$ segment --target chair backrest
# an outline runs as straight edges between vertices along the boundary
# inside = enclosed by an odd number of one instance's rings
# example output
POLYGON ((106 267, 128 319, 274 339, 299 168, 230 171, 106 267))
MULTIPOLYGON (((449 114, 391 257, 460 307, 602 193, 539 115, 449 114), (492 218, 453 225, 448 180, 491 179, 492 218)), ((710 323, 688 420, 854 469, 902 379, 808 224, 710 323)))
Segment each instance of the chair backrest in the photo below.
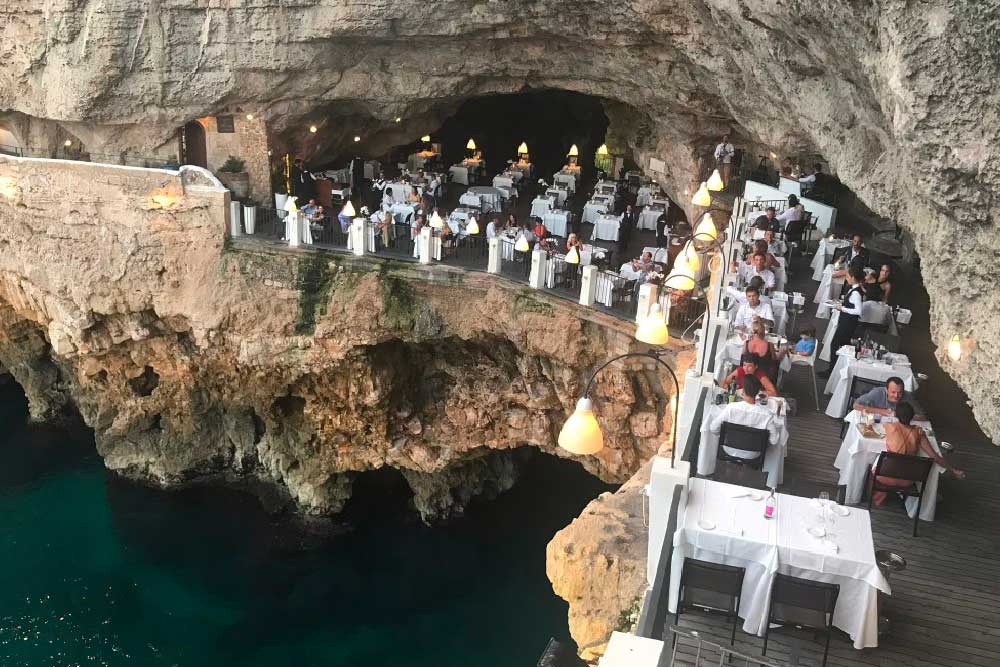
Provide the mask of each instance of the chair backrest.
POLYGON ((755 428, 735 423, 723 422, 720 433, 720 445, 744 451, 763 452, 767 449, 769 441, 769 434, 767 430, 755 428))
POLYGON ((771 595, 771 608, 768 619, 778 619, 782 621, 814 628, 830 627, 840 590, 840 585, 803 579, 778 573, 773 581, 771 595))
POLYGON ((917 482, 925 482, 933 464, 933 460, 927 457, 906 455, 888 452, 882 452, 876 462, 875 475, 883 475, 894 478, 917 482))
POLYGON ((886 347, 889 352, 898 352, 900 347, 900 337, 889 333, 868 329, 868 336, 875 342, 886 347))
POLYGON ((740 595, 745 574, 745 568, 726 565, 689 558, 684 558, 681 580, 681 588, 687 587, 735 596, 740 595))
POLYGON ((865 378, 854 375, 852 381, 850 391, 849 403, 852 404, 858 398, 873 389, 886 386, 886 381, 865 378))

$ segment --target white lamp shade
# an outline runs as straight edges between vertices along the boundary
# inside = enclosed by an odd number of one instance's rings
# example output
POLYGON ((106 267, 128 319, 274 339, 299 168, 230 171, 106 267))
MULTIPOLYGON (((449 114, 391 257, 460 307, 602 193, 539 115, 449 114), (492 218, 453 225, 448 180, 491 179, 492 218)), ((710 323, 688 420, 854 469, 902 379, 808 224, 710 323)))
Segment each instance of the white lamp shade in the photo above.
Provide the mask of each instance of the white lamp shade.
POLYGON ((437 229, 443 228, 445 224, 443 220, 440 216, 435 210, 430 219, 430 226, 437 229))
POLYGON ((718 169, 715 169, 706 184, 708 189, 715 192, 722 191, 724 187, 724 184, 718 169))
POLYGON ((576 455, 588 455, 593 454, 603 449, 603 435, 592 408, 592 402, 587 398, 580 398, 577 403, 575 411, 565 423, 558 436, 558 443, 560 447, 576 455))
POLYGON ((351 201, 348 200, 342 210, 341 214, 349 218, 353 218, 355 215, 355 210, 351 201))
POLYGON ((476 150, 476 145, 473 139, 471 137, 467 143, 466 148, 469 150, 476 150))
POLYGON ((530 247, 528 242, 524 234, 520 234, 515 244, 514 249, 519 252, 525 252, 529 251, 530 247))
POLYGON ((471 235, 478 234, 480 230, 478 223, 475 217, 470 217, 466 226, 466 232, 471 235))
POLYGON ((283 207, 284 210, 289 213, 297 211, 298 209, 296 204, 297 196, 288 196, 283 207))
POLYGON ((692 198, 692 204, 697 206, 708 207, 711 205, 711 195, 705 182, 702 182, 698 190, 692 198))
MULTIPOLYGON (((686 261, 687 268, 692 275, 696 274, 700 269, 700 264, 701 260, 699 255, 695 249, 693 243, 689 240, 682 252, 678 257, 678 261, 682 255, 686 261)), ((677 260, 675 260, 675 268, 677 268, 677 260)))
POLYGON ((664 281, 663 285, 670 288, 681 291, 690 291, 695 288, 696 282, 693 276, 686 267, 673 269, 664 281))
POLYGON ((658 303, 654 303, 649 313, 638 326, 634 337, 639 341, 652 345, 660 346, 668 344, 669 338, 669 333, 666 321, 658 303))
POLYGON ((518 154, 522 155, 528 153, 528 147, 526 143, 527 142, 522 142, 519 146, 517 150, 518 154))
POLYGON ((576 144, 573 144, 570 149, 568 155, 570 157, 577 157, 579 154, 578 148, 576 144))
POLYGON ((431 139, 430 135, 425 135, 421 137, 421 141, 425 143, 430 143, 431 139))
POLYGON ((961 359, 962 351, 960 336, 956 334, 952 336, 948 344, 947 353, 950 359, 957 362, 961 359))
POLYGON ((718 233, 713 220, 710 214, 706 213, 696 228, 694 234, 694 238, 698 240, 717 240, 718 233))
POLYGON ((565 263, 570 264, 579 265, 581 258, 578 250, 575 246, 570 249, 565 258, 565 263))
POLYGON ((608 149, 606 144, 602 144, 597 150, 597 155, 602 156, 607 156, 609 153, 608 149))

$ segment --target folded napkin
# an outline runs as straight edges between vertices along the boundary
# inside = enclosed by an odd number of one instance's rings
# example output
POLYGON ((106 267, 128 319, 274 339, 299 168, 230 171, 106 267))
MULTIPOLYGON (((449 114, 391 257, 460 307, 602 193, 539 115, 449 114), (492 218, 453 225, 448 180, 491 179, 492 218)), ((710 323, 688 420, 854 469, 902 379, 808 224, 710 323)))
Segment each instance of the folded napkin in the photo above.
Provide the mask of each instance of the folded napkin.
POLYGON ((839 546, 834 542, 824 537, 819 539, 821 546, 825 551, 835 554, 839 553, 839 546))

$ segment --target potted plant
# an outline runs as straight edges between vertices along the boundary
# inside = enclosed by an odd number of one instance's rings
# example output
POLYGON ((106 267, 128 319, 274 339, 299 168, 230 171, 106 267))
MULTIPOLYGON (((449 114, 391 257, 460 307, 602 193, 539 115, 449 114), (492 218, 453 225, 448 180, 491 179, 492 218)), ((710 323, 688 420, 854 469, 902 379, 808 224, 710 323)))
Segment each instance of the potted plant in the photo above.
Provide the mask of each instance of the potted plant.
POLYGON ((217 170, 217 176, 222 183, 233 193, 233 198, 240 200, 245 199, 249 193, 249 176, 245 169, 245 161, 230 155, 222 166, 217 170))

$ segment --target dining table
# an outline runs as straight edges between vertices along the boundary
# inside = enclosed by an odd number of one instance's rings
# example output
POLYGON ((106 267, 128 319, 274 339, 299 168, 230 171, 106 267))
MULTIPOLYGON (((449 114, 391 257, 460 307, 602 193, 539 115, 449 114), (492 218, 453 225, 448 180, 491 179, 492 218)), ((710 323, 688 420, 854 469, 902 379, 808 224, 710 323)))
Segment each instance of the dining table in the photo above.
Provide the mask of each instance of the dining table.
MULTIPOLYGON (((715 376, 717 381, 721 382, 725 377, 728 365, 739 366, 744 344, 747 339, 747 334, 736 334, 728 338, 724 345, 720 345, 716 355, 715 368, 715 376)), ((786 354, 779 363, 778 367, 780 372, 786 373, 791 370, 791 356, 786 354)), ((777 348, 789 342, 782 337, 768 334, 765 338, 777 348)))
POLYGON ((744 487, 693 477, 683 495, 677 529, 673 536, 668 601, 669 612, 676 612, 684 561, 688 558, 745 568, 738 614, 743 620, 743 631, 761 637, 767 627, 771 588, 777 573, 815 581, 837 584, 840 590, 832 620, 833 625, 849 635, 856 650, 878 646, 878 593, 891 594, 891 587, 876 563, 870 516, 866 510, 782 493, 775 493, 775 514, 769 519, 764 516, 766 493, 744 487))
POLYGON ((532 202, 530 212, 530 216, 533 217, 543 218, 545 214, 555 208, 557 203, 555 197, 549 196, 537 196, 532 202))
POLYGON ((828 237, 824 237, 819 240, 818 248, 810 264, 813 271, 812 278, 816 281, 822 281, 825 267, 831 262, 835 251, 850 245, 850 241, 846 239, 837 239, 828 237))
POLYGON ((597 217, 593 224, 593 231, 590 239, 598 240, 617 241, 619 237, 619 232, 621 220, 621 216, 610 214, 602 214, 597 217))
MULTIPOLYGON (((764 456, 763 469, 767 476, 767 487, 776 488, 783 482, 784 463, 787 453, 789 435, 787 419, 787 405, 781 397, 769 397, 767 406, 774 416, 773 418, 778 430, 779 438, 777 444, 769 444, 764 456)), ((711 432, 711 423, 723 410, 726 404, 717 405, 715 401, 717 396, 726 394, 723 389, 717 387, 706 393, 697 464, 698 475, 711 475, 715 473, 719 446, 720 434, 711 432)))
POLYGON ((838 419, 843 418, 850 410, 850 390, 854 377, 884 382, 893 377, 898 377, 903 381, 904 389, 912 394, 919 386, 906 355, 893 354, 888 357, 891 363, 870 358, 855 359, 856 352, 854 346, 846 345, 838 349, 836 361, 825 386, 824 392, 832 395, 825 412, 830 417, 838 419))
MULTIPOLYGON (((862 431, 865 416, 853 410, 843 419, 849 424, 833 465, 839 472, 838 484, 845 487, 844 504, 856 504, 862 501, 869 472, 880 454, 887 450, 884 425, 896 419, 891 417, 880 417, 882 422, 862 431)), ((946 470, 935 463, 931 468, 920 502, 920 520, 933 522, 936 512, 939 477, 946 470)), ((942 451, 930 422, 921 422, 914 420, 911 424, 922 428, 932 449, 940 456, 942 451)), ((905 505, 909 518, 915 518, 918 505, 918 498, 906 498, 905 505)), ((919 456, 926 456, 925 451, 919 450, 919 456)))
POLYGON ((607 213, 608 209, 607 204, 599 201, 591 200, 584 205, 584 207, 581 218, 581 223, 593 223, 601 215, 607 213))
POLYGON ((567 237, 567 228, 569 216, 569 212, 565 210, 554 209, 545 213, 542 217, 543 223, 550 234, 556 236, 563 237, 567 237))
POLYGON ((576 175, 570 173, 558 172, 553 175, 553 183, 566 186, 570 192, 575 192, 576 186, 576 175))
POLYGON ((657 226, 657 222, 666 209, 659 205, 648 205, 643 208, 640 214, 637 226, 639 230, 648 230, 655 231, 657 226))

